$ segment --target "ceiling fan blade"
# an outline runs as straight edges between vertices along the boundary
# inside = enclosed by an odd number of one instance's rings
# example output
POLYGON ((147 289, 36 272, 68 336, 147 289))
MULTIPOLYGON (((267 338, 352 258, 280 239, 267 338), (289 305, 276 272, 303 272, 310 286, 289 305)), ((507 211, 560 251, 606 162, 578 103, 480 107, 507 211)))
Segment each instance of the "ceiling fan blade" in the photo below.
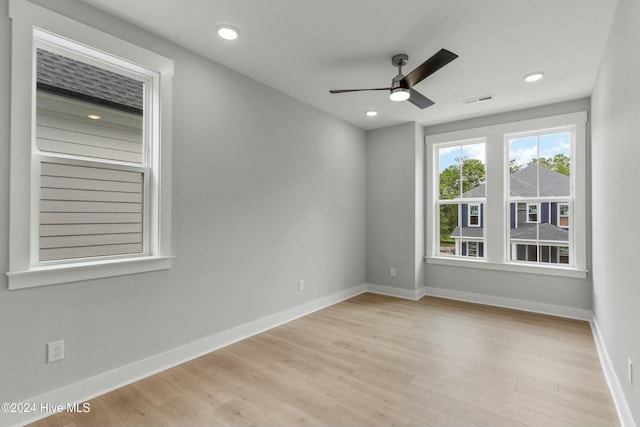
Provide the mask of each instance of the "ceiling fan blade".
POLYGON ((385 90, 389 91, 392 88, 388 87, 386 88, 380 88, 360 89, 354 89, 336 90, 332 90, 328 91, 332 94, 335 94, 351 92, 364 91, 381 90, 385 90))
POLYGON ((459 56, 445 49, 442 49, 435 54, 403 78, 402 82, 405 82, 410 89, 412 87, 427 77, 457 58, 459 56))
POLYGON ((410 89, 410 98, 407 100, 412 103, 416 106, 421 109, 423 109, 430 106, 435 104, 433 101, 413 89, 410 89))

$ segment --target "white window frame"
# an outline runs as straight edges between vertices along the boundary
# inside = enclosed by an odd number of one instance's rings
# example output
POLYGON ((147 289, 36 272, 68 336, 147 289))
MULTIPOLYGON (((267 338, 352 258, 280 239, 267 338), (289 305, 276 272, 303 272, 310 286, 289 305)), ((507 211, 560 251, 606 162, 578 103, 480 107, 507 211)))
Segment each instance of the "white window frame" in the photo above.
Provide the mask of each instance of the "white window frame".
POLYGON ((536 202, 534 203, 526 203, 526 223, 540 223, 540 220, 541 216, 540 214, 541 204, 536 202), (529 214, 530 216, 530 214, 529 210, 530 206, 536 206, 536 220, 534 221, 530 220, 529 214))
POLYGON ((558 202, 557 205, 557 217, 558 225, 556 226, 567 229, 570 228, 571 224, 570 220, 571 208, 570 203, 566 202, 558 202), (569 215, 561 215, 561 206, 567 206, 567 207, 569 211, 569 215), (567 218, 567 221, 568 225, 564 226, 560 224, 561 217, 562 218, 567 218))
MULTIPOLYGON (((162 56, 24 0, 10 0, 9 15, 12 20, 11 148, 10 195, 10 253, 8 277, 9 289, 16 289, 167 269, 171 267, 171 83, 173 73, 173 61, 162 56), (48 153, 38 153, 35 144, 35 114, 36 92, 35 87, 36 47, 48 43, 63 49, 70 49, 82 56, 84 48, 89 60, 105 61, 115 67, 126 65, 125 69, 134 67, 139 74, 149 76, 148 87, 152 89, 145 105, 145 118, 149 120, 149 164, 144 166, 146 187, 144 206, 147 211, 144 253, 127 256, 86 258, 77 261, 67 260, 60 262, 38 262, 39 165, 42 159, 58 161, 82 163, 82 159, 48 153)), ((122 168, 137 168, 123 163, 122 168)))
POLYGON ((566 277, 587 278, 586 239, 586 135, 587 111, 581 111, 533 119, 474 128, 425 136, 426 152, 426 176, 427 180, 425 201, 426 263, 433 264, 518 272, 566 277), (573 266, 549 265, 545 263, 527 264, 510 261, 509 230, 510 207, 508 201, 508 186, 505 178, 509 176, 508 160, 509 154, 505 142, 506 135, 571 127, 574 127, 571 180, 574 198, 570 208, 573 213, 573 223, 569 229, 570 239, 573 243, 573 266), (456 145, 463 141, 479 140, 486 139, 486 201, 484 205, 484 259, 440 256, 438 251, 439 241, 439 228, 436 210, 439 192, 438 167, 438 147, 447 144, 456 145))
MULTIPOLYGON (((505 158, 509 159, 510 141, 517 138, 530 137, 538 137, 552 134, 568 132, 571 136, 571 141, 570 141, 572 157, 570 169, 570 199, 568 203, 571 207, 572 200, 575 196, 576 187, 574 174, 576 170, 575 161, 577 146, 576 125, 567 125, 565 126, 557 126, 521 132, 516 132, 505 134, 504 138, 505 154, 505 158)), ((547 204, 548 221, 551 222, 551 204, 555 202, 557 203, 566 201, 566 196, 556 196, 550 197, 544 196, 532 197, 534 198, 510 197, 507 199, 509 203, 526 203, 526 222, 530 224, 538 223, 542 225, 542 205, 547 204), (531 221, 529 218, 529 207, 537 204, 537 221, 531 221)), ((562 264, 570 267, 574 266, 575 261, 574 255, 575 249, 574 238, 575 234, 570 230, 568 244, 571 250, 570 257, 570 265, 562 264)), ((537 241, 532 244, 540 246, 546 243, 538 238, 540 237, 537 232, 537 241)), ((510 246, 509 227, 507 223, 507 245, 510 246)), ((509 173, 506 173, 505 186, 509 188, 509 173)), ((538 261, 533 262, 539 264, 547 264, 541 261, 540 253, 538 255, 538 261)), ((521 261, 510 259, 507 262, 517 263, 521 261)))
MULTIPOLYGON (((439 200, 439 173, 435 184, 437 188, 435 195, 435 205, 437 206, 433 212, 437 212, 436 216, 435 225, 438 229, 435 233, 437 242, 434 242, 434 252, 439 254, 440 244, 440 215, 439 210, 441 205, 457 205, 458 211, 458 227, 462 227, 462 204, 475 204, 482 205, 486 203, 486 197, 477 198, 443 199, 439 200)), ((433 147, 434 170, 439 172, 439 155, 438 150, 442 148, 481 144, 485 144, 485 153, 486 151, 486 140, 483 138, 475 138, 473 139, 456 141, 439 144, 433 147)), ((460 236, 456 241, 456 245, 455 249, 456 255, 450 255, 446 256, 447 259, 452 258, 459 258, 463 259, 468 258, 476 259, 476 257, 468 257, 465 255, 461 255, 461 245, 464 236, 460 236)), ((483 236, 487 234, 486 227, 483 230, 483 236)), ((484 237, 476 240, 486 242, 484 237)), ((462 184, 460 182, 460 192, 462 188, 462 184)), ((484 259, 484 257, 477 257, 477 259, 484 259)))
POLYGON ((480 203, 468 203, 467 212, 467 219, 468 227, 481 227, 482 221, 481 214, 482 210, 481 208, 482 204, 480 203), (476 215, 471 215, 471 206, 477 206, 478 210, 478 214, 476 215), (471 224, 471 217, 473 216, 477 216, 478 218, 478 223, 476 224, 471 224))

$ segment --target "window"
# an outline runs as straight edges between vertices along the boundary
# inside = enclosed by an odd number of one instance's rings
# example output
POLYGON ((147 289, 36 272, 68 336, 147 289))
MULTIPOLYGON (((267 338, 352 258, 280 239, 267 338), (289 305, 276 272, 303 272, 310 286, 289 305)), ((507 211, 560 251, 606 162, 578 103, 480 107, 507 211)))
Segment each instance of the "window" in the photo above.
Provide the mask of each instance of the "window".
POLYGON ((535 203, 527 203, 526 205, 527 217, 527 223, 537 223, 539 222, 538 215, 539 208, 539 204, 535 203))
POLYGON ((567 203, 558 203, 558 226, 566 228, 569 227, 569 204, 567 203))
POLYGON ((509 174, 506 183, 509 188, 508 204, 517 207, 517 212, 526 205, 526 221, 521 221, 518 214, 511 216, 508 234, 508 243, 511 248, 510 260, 554 264, 572 264, 568 249, 572 247, 571 237, 565 226, 560 225, 562 220, 568 225, 570 220, 568 207, 573 197, 571 181, 572 161, 574 157, 573 127, 561 128, 506 135, 505 139, 509 156, 508 168, 509 174), (523 257, 522 252, 518 252, 518 246, 527 246, 527 255, 523 257), (565 256, 558 255, 562 246, 565 256))
POLYGON ((474 204, 469 204, 468 207, 468 226, 471 227, 480 227, 480 204, 474 204))
POLYGON ((443 256, 464 257, 483 257, 482 252, 479 248, 483 246, 484 238, 484 231, 481 226, 481 215, 485 194, 484 188, 485 180, 485 143, 480 141, 473 141, 462 144, 448 144, 437 147, 439 195, 438 201, 439 255, 443 256))
POLYGON ((169 268, 171 264, 170 247, 170 88, 173 63, 168 59, 22 0, 11 0, 10 15, 13 21, 11 157, 11 218, 9 285, 11 289, 141 272, 169 268))
POLYGON ((586 277, 585 155, 586 112, 579 112, 427 136, 427 187, 425 215, 426 229, 426 259, 428 263, 575 277, 586 277), (473 171, 472 164, 479 166, 473 171))

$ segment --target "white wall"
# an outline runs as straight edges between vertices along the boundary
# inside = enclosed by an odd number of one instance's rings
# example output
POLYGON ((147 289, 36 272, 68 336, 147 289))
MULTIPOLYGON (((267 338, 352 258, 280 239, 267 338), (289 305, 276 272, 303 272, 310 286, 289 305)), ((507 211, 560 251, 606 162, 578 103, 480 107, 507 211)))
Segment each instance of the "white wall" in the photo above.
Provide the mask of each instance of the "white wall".
POLYGON ((414 290, 422 287, 424 270, 424 233, 416 233, 423 225, 423 164, 424 146, 422 129, 414 122, 368 131, 366 155, 367 166, 366 229, 366 277, 367 283, 380 286, 414 290), (396 267, 396 277, 390 277, 390 267, 396 267))
MULTIPOLYGON (((592 306, 592 287, 590 278, 580 279, 501 271, 428 264, 425 270, 426 293, 510 306, 570 316, 586 317, 592 306)), ((582 99, 574 101, 449 123, 425 128, 425 134, 430 135, 554 115, 585 110, 589 110, 589 99, 582 99)), ((587 268, 590 268, 590 254, 587 250, 587 268)), ((590 215, 587 211, 587 225, 590 229, 590 215)), ((587 131, 587 154, 589 151, 589 135, 587 131)), ((587 210, 590 210, 590 200, 587 196, 587 210)), ((589 168, 587 168, 587 182, 589 182, 589 168)))
POLYGON ((638 279, 638 265, 637 248, 640 235, 633 219, 633 213, 640 211, 640 200, 638 196, 640 145, 640 55, 638 49, 640 45, 640 3, 636 0, 619 0, 609 40, 592 98, 593 247, 593 279, 595 295, 595 318, 616 375, 636 423, 640 426, 640 283, 638 279), (627 382, 627 358, 634 362, 635 373, 634 386, 627 382))
MULTIPOLYGON (((17 402, 139 360, 242 324, 365 283, 365 132, 353 126, 141 30, 73 0, 43 1, 37 2, 176 61, 173 94, 173 251, 176 256, 172 270, 8 292, 5 274, 0 275, 0 400, 17 402), (45 343, 65 339, 65 360, 51 364, 45 364, 45 343), (298 279, 305 279, 305 291, 297 293, 298 279)), ((10 22, 7 16, 8 0, 0 0, 0 167, 0 272, 8 269, 10 22)))

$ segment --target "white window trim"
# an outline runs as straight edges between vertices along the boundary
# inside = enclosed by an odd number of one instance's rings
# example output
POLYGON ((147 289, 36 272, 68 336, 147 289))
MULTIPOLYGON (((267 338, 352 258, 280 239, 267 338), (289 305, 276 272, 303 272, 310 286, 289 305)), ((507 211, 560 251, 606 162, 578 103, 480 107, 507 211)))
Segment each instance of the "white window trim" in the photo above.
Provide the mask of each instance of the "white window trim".
POLYGON ((171 267, 171 94, 171 81, 173 74, 173 61, 150 51, 24 0, 10 0, 9 15, 12 20, 12 45, 10 191, 10 253, 8 277, 9 289, 16 289, 167 269, 171 267), (158 167, 150 184, 150 192, 153 196, 149 200, 150 222, 148 253, 142 256, 89 260, 81 262, 36 265, 33 258, 34 230, 32 226, 33 212, 37 209, 38 197, 33 188, 37 183, 31 166, 34 129, 35 82, 34 37, 35 30, 42 34, 51 33, 75 43, 87 45, 94 49, 139 65, 143 69, 156 71, 158 76, 155 80, 162 91, 154 90, 154 113, 153 122, 158 126, 152 130, 158 149, 152 151, 151 164, 158 167))
POLYGON ((497 270, 566 277, 587 278, 586 257, 586 148, 586 129, 587 115, 585 111, 539 118, 425 136, 426 151, 427 155, 426 170, 427 183, 426 188, 425 230, 426 234, 425 261, 430 264, 497 270), (574 265, 570 267, 553 265, 524 265, 508 261, 509 247, 505 224, 510 214, 506 196, 507 186, 504 178, 508 173, 508 163, 504 159, 508 158, 503 136, 510 134, 571 126, 575 124, 575 145, 573 151, 575 169, 571 173, 574 192, 574 204, 570 208, 574 212, 573 223, 569 229, 570 237, 574 243, 574 265), (492 232, 485 232, 485 259, 447 257, 439 256, 436 247, 438 239, 437 221, 432 214, 435 210, 438 194, 438 183, 433 172, 438 170, 438 163, 436 145, 456 145, 463 141, 477 140, 486 138, 487 174, 487 200, 496 202, 485 203, 484 228, 492 232), (491 159, 499 159, 500 165, 491 165, 491 159), (504 185, 490 185, 489 182, 500 182, 504 185))
POLYGON ((467 214, 467 219, 468 227, 481 227, 482 221, 481 215, 482 215, 481 203, 468 203, 467 214), (471 215, 471 206, 473 205, 478 207, 478 214, 476 215, 471 215), (473 225, 472 223, 471 225, 471 217, 473 216, 477 216, 478 218, 478 224, 473 225))
POLYGON ((540 223, 541 216, 540 213, 541 208, 541 204, 537 202, 533 203, 526 203, 526 223, 540 223), (529 217, 529 207, 535 205, 536 207, 536 221, 531 221, 529 217))
POLYGON ((557 226, 561 228, 568 229, 571 227, 570 215, 571 211, 570 203, 564 203, 558 202, 557 205, 557 218, 558 224, 557 226), (561 206, 567 206, 569 209, 569 215, 561 215, 561 206), (560 219, 562 218, 567 218, 568 225, 564 226, 560 225, 560 219))

